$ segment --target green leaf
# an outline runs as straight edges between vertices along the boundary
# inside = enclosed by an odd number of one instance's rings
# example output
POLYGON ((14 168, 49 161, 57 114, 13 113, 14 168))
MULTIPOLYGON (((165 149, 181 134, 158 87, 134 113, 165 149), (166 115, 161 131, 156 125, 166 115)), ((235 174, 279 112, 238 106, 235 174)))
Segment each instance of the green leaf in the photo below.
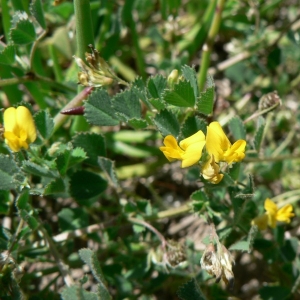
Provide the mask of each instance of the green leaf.
POLYGON ((53 132, 54 124, 53 119, 47 111, 41 110, 43 111, 40 111, 34 115, 34 120, 38 130, 44 139, 49 139, 51 136, 53 132))
POLYGON ((142 119, 133 118, 128 120, 127 121, 128 125, 129 125, 135 129, 143 129, 147 127, 148 125, 147 121, 142 119))
POLYGON ((15 162, 8 156, 6 156, 2 154, 0 154, 0 190, 8 190, 13 189, 15 188, 15 184, 13 178, 15 174, 20 172, 20 170, 17 166, 15 162))
POLYGON ((16 205, 19 210, 24 209, 28 208, 27 207, 27 206, 29 199, 29 191, 26 187, 26 189, 23 189, 22 193, 20 195, 19 194, 17 199, 16 201, 16 205))
POLYGON ((95 133, 80 133, 73 137, 72 144, 76 147, 82 148, 85 152, 88 158, 87 158, 85 162, 91 165, 97 165, 98 161, 98 156, 106 156, 106 151, 105 140, 103 136, 95 133))
POLYGON ((43 8, 42 5, 41 0, 33 0, 33 1, 30 6, 30 11, 31 13, 35 18, 39 24, 43 29, 46 29, 46 24, 44 16, 43 8))
POLYGON ((37 164, 30 161, 23 161, 22 168, 23 171, 27 173, 39 176, 51 178, 57 178, 58 174, 54 171, 45 166, 41 166, 37 164))
POLYGON ((204 202, 209 201, 209 200, 206 194, 201 190, 198 190, 193 193, 192 194, 190 197, 191 199, 195 201, 199 201, 204 202))
POLYGON ((247 241, 239 241, 235 243, 229 247, 229 250, 232 250, 245 251, 249 252, 250 248, 250 243, 247 241))
MULTIPOLYGON (((8 191, 0 190, 0 214, 5 215, 9 213, 10 207, 10 192, 8 191)), ((0 234, 0 249, 1 247, 1 232, 0 234)))
POLYGON ((195 104, 195 97, 193 89, 189 81, 179 81, 179 83, 174 85, 174 89, 172 90, 166 90, 163 94, 163 100, 172 105, 182 107, 193 107, 195 104))
POLYGON ((196 116, 191 116, 187 118, 181 128, 181 131, 183 138, 186 138, 194 134, 200 130, 202 130, 203 133, 206 134, 207 126, 206 122, 202 119, 196 116))
POLYGON ((152 98, 150 99, 149 100, 149 101, 153 107, 157 109, 157 110, 161 110, 166 108, 166 105, 164 101, 159 98, 152 98))
POLYGON ((193 278, 193 279, 181 286, 177 292, 179 298, 183 300, 206 300, 206 299, 201 290, 200 287, 195 278, 193 278))
POLYGON ((85 170, 81 170, 72 174, 70 182, 70 190, 71 196, 75 198, 82 205, 89 204, 84 201, 93 198, 101 194, 107 187, 107 182, 103 178, 96 174, 85 170))
POLYGON ((60 228, 62 232, 72 230, 83 228, 88 226, 89 224, 89 216, 87 212, 81 208, 63 208, 58 214, 58 223, 60 228))
POLYGON ((59 172, 62 176, 64 176, 69 168, 73 165, 79 163, 84 160, 88 158, 85 152, 82 148, 77 147, 74 149, 71 148, 73 147, 69 147, 65 149, 63 153, 59 154, 56 159, 56 162, 57 168, 59 172))
POLYGON ((186 80, 190 82, 192 88, 193 88, 195 99, 199 96, 199 92, 197 80, 197 75, 195 69, 190 67, 186 65, 183 65, 181 69, 183 75, 186 80))
POLYGON ((109 293, 105 283, 105 279, 104 279, 100 264, 98 259, 96 253, 89 249, 81 249, 80 251, 79 249, 79 254, 82 260, 88 265, 91 270, 94 277, 97 281, 99 283, 98 286, 98 292, 97 294, 101 300, 111 300, 112 298, 109 293))
POLYGON ((137 77, 132 83, 132 89, 134 89, 134 91, 145 104, 149 107, 151 107, 151 105, 149 101, 147 93, 147 89, 143 80, 141 77, 137 77))
POLYGON ((58 178, 53 180, 48 184, 47 184, 44 190, 43 195, 50 195, 64 193, 66 191, 66 187, 64 181, 60 178, 58 178))
POLYGON ((118 187, 119 185, 118 179, 115 172, 115 162, 105 157, 99 157, 98 159, 98 163, 103 172, 105 173, 107 177, 110 182, 114 187, 118 187))
POLYGON ((150 95, 154 98, 161 98, 162 94, 165 89, 167 85, 167 81, 166 78, 161 75, 157 75, 153 77, 150 77, 147 84, 150 95))
POLYGON ((62 299, 65 300, 102 300, 100 299, 99 299, 96 293, 92 293, 85 290, 82 287, 74 285, 69 287, 64 288, 61 294, 62 299))
POLYGON ((15 59, 15 47, 12 45, 7 45, 4 49, 0 51, 0 64, 11 65, 14 63, 15 59))
POLYGON ((33 24, 32 23, 32 22, 27 19, 23 19, 16 22, 16 27, 12 28, 10 32, 11 38, 15 45, 23 45, 27 44, 32 43, 35 41, 36 37, 35 29, 33 24))
POLYGON ((106 90, 98 89, 90 95, 88 99, 84 104, 84 115, 88 123, 95 125, 102 126, 111 126, 118 125, 119 123, 118 117, 117 117, 110 98, 106 90))
POLYGON ((229 128, 234 137, 235 140, 244 139, 244 141, 246 137, 246 133, 243 122, 242 121, 238 116, 234 116, 229 122, 229 128))
POLYGON ((180 126, 177 118, 174 114, 167 110, 162 110, 161 112, 157 114, 153 120, 157 127, 163 136, 166 136, 170 134, 177 138, 179 135, 180 130, 180 126))
POLYGON ((21 210, 20 211, 20 215, 22 219, 26 222, 27 222, 27 223, 30 228, 30 229, 34 231, 35 230, 39 227, 39 224, 35 217, 34 217, 29 213, 25 210, 23 209, 21 210))
POLYGON ((258 120, 258 127, 255 133, 254 140, 254 146, 257 152, 261 151, 260 150, 261 145, 263 138, 265 126, 264 118, 262 117, 261 116, 258 120))
POLYGON ((200 93, 200 97, 197 100, 197 106, 200 113, 207 115, 211 114, 213 110, 214 99, 215 91, 215 87, 213 79, 209 74, 207 77, 206 88, 206 90, 205 91, 200 93))
POLYGON ((238 180, 238 179, 240 172, 241 167, 241 163, 239 162, 240 163, 235 163, 230 167, 229 172, 230 177, 234 180, 238 180))
POLYGON ((113 106, 117 114, 121 119, 122 121, 126 121, 135 118, 140 119, 141 117, 141 107, 138 95, 136 94, 134 90, 127 90, 123 92, 116 95, 112 100, 113 106))

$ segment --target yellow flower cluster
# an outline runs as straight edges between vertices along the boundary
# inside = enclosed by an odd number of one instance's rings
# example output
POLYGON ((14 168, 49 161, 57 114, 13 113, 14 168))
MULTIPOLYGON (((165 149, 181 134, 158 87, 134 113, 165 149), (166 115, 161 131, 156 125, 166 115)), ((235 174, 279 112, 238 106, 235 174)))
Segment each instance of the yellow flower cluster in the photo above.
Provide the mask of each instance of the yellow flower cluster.
POLYGON ((33 118, 30 111, 24 106, 20 106, 16 108, 12 107, 5 110, 3 117, 4 121, 4 133, 5 143, 9 146, 12 151, 17 152, 23 148, 28 149, 30 143, 34 142, 36 138, 36 129, 33 118))
POLYGON ((276 204, 268 198, 265 201, 264 206, 266 213, 262 215, 257 217, 253 220, 252 221, 251 225, 255 225, 261 230, 265 230, 269 225, 272 229, 276 227, 277 221, 279 222, 290 223, 290 219, 294 216, 293 209, 292 205, 288 204, 279 209, 278 208, 276 204))
POLYGON ((176 139, 171 135, 166 136, 164 140, 164 146, 160 147, 161 150, 169 161, 178 160, 182 161, 182 168, 188 167, 198 163, 202 155, 203 148, 205 146, 208 159, 204 163, 202 167, 202 176, 207 180, 215 184, 219 183, 222 179, 224 175, 220 173, 220 169, 219 162, 225 162, 228 164, 241 161, 245 156, 246 140, 238 140, 232 145, 218 122, 211 122, 207 128, 207 133, 206 137, 201 130, 189 137, 181 141, 178 146, 176 139))

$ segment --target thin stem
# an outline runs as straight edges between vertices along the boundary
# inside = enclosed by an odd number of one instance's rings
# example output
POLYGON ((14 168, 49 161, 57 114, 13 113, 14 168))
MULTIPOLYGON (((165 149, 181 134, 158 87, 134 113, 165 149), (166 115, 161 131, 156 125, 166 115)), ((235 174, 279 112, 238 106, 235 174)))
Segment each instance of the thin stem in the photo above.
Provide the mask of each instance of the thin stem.
POLYGON ((162 246, 162 247, 164 250, 167 245, 167 242, 163 235, 155 228, 150 224, 143 220, 142 220, 135 218, 129 217, 127 220, 132 223, 136 224, 141 225, 147 228, 151 231, 160 239, 162 246))
POLYGON ((138 32, 137 34, 136 26, 136 22, 134 19, 134 11, 131 12, 131 17, 129 23, 130 28, 134 45, 135 49, 136 56, 137 60, 137 66, 140 74, 145 80, 146 76, 146 72, 145 70, 146 68, 145 63, 143 55, 143 52, 140 46, 138 32))
POLYGON ((30 67, 30 70, 32 70, 33 62, 34 54, 37 46, 40 40, 46 35, 47 31, 45 30, 44 30, 37 39, 36 39, 31 48, 30 55, 29 63, 30 67))
POLYGON ((257 158, 247 157, 242 161, 249 163, 249 162, 256 163, 269 162, 273 162, 287 160, 291 160, 298 159, 300 158, 300 154, 296 155, 283 155, 275 157, 269 157, 257 158))
POLYGON ((49 50, 50 56, 52 60, 53 64, 53 68, 55 76, 56 81, 59 82, 63 82, 63 75, 61 67, 59 63, 55 48, 53 44, 49 44, 49 50))
POLYGON ((19 234, 21 230, 24 225, 24 223, 25 223, 23 219, 21 218, 16 231, 11 242, 10 246, 8 250, 8 253, 12 253, 11 252, 17 240, 19 234))
POLYGON ((208 34, 207 39, 204 45, 203 46, 202 52, 201 65, 200 70, 198 76, 198 83, 200 91, 204 89, 206 78, 207 72, 210 62, 210 58, 215 38, 219 30, 223 8, 224 8, 225 0, 218 0, 217 5, 215 10, 215 14, 208 34))
POLYGON ((252 115, 242 122, 244 123, 244 124, 258 117, 271 111, 275 109, 276 107, 281 105, 280 102, 278 102, 273 105, 272 106, 260 111, 257 111, 252 115))
POLYGON ((23 77, 19 77, 9 78, 1 79, 0 82, 0 87, 3 87, 15 84, 23 83, 25 82, 32 81, 32 78, 29 76, 25 76, 23 77))
POLYGON ((53 256, 62 275, 64 279, 64 281, 67 286, 70 286, 75 283, 69 273, 68 266, 64 263, 60 257, 59 251, 57 249, 55 244, 53 240, 49 235, 45 228, 42 225, 40 221, 40 230, 42 231, 43 235, 47 242, 49 246, 49 249, 53 256))

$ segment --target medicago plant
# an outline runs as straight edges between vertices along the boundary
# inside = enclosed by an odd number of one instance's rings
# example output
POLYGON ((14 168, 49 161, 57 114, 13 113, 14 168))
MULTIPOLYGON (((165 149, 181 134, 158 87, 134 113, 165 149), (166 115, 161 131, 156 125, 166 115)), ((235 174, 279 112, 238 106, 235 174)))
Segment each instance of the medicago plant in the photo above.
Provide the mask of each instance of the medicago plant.
MULTIPOLYGON (((250 104, 250 96, 223 106, 219 85, 207 71, 214 40, 219 29, 222 11, 236 11, 236 7, 224 7, 224 1, 210 1, 205 9, 202 26, 195 35, 202 40, 202 57, 199 69, 190 64, 196 49, 188 40, 177 44, 181 32, 166 31, 159 49, 166 52, 160 66, 151 72, 151 55, 141 49, 134 20, 136 10, 147 20, 145 7, 137 1, 126 1, 122 10, 115 14, 110 4, 76 0, 72 3, 61 1, 49 4, 36 0, 30 3, 13 1, 13 17, 10 23, 10 6, 3 4, 5 42, 0 54, 2 96, 0 174, 0 212, 3 220, 0 229, 0 299, 7 299, 126 299, 225 299, 231 296, 250 299, 252 291, 263 299, 292 299, 298 296, 299 276, 298 242, 296 230, 298 191, 285 191, 292 181, 294 169, 290 162, 298 157, 294 150, 299 146, 292 143, 295 130, 283 139, 273 116, 287 108, 276 91, 261 92, 260 100, 250 104), (123 35, 104 30, 111 17, 117 29, 127 25, 134 41, 138 76, 116 56, 108 61, 111 47, 117 53, 119 48, 128 55, 131 50, 118 43, 123 35), (172 43, 190 54, 188 63, 183 56, 175 62, 167 59, 172 43), (90 21, 100 19, 104 29, 94 34, 90 21), (68 31, 75 23, 76 43, 64 44, 75 31, 68 31), (291 174, 280 181, 285 162, 291 174), (71 18, 68 26, 55 27, 64 23, 66 18, 71 18), (47 67, 41 65, 48 54, 47 67)), ((164 24, 174 29, 177 21, 166 17, 166 11, 175 14, 179 8, 173 2, 161 1, 164 24)), ((160 41, 152 26, 150 33, 160 41)), ((200 4, 191 2, 191 10, 200 4)), ((291 117, 290 123, 296 126, 297 122, 291 117)), ((288 118, 282 118, 283 129, 288 118)))

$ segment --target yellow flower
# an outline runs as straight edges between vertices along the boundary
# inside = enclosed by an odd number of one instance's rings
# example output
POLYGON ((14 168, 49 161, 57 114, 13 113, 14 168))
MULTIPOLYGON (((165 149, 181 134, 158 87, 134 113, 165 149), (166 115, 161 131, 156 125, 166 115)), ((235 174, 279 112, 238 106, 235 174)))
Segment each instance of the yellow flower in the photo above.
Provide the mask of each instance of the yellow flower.
POLYGON ((245 140, 238 140, 232 145, 225 134, 222 128, 218 122, 211 122, 207 128, 206 145, 207 152, 211 155, 213 155, 216 162, 224 161, 230 164, 234 162, 238 162, 242 160, 245 156, 245 152, 246 142, 245 140))
POLYGON ((271 228, 275 228, 276 226, 277 221, 281 222, 290 223, 290 219, 294 216, 294 213, 292 213, 293 209, 292 205, 288 204, 279 209, 278 208, 276 204, 268 198, 265 201, 264 207, 266 211, 267 212, 263 215, 258 217, 253 220, 252 221, 252 225, 257 225, 259 229, 263 230, 267 228, 268 224, 271 228))
POLYGON ((159 148, 170 162, 176 160, 182 160, 182 168, 188 167, 192 165, 197 163, 200 159, 202 154, 202 150, 205 144, 205 136, 201 130, 193 135, 181 141, 178 146, 177 142, 174 136, 170 135, 166 136, 164 140, 164 146, 159 148))
POLYGON ((3 118, 4 120, 4 135, 5 141, 12 151, 16 152, 20 151, 21 148, 28 149, 30 143, 34 142, 36 138, 36 130, 33 118, 30 111, 24 106, 20 106, 16 108, 12 107, 5 110, 3 118))
POLYGON ((216 184, 220 182, 223 179, 224 175, 219 173, 220 169, 219 165, 215 163, 215 161, 213 156, 213 154, 207 162, 206 162, 202 168, 202 176, 207 180, 214 184, 216 184))

